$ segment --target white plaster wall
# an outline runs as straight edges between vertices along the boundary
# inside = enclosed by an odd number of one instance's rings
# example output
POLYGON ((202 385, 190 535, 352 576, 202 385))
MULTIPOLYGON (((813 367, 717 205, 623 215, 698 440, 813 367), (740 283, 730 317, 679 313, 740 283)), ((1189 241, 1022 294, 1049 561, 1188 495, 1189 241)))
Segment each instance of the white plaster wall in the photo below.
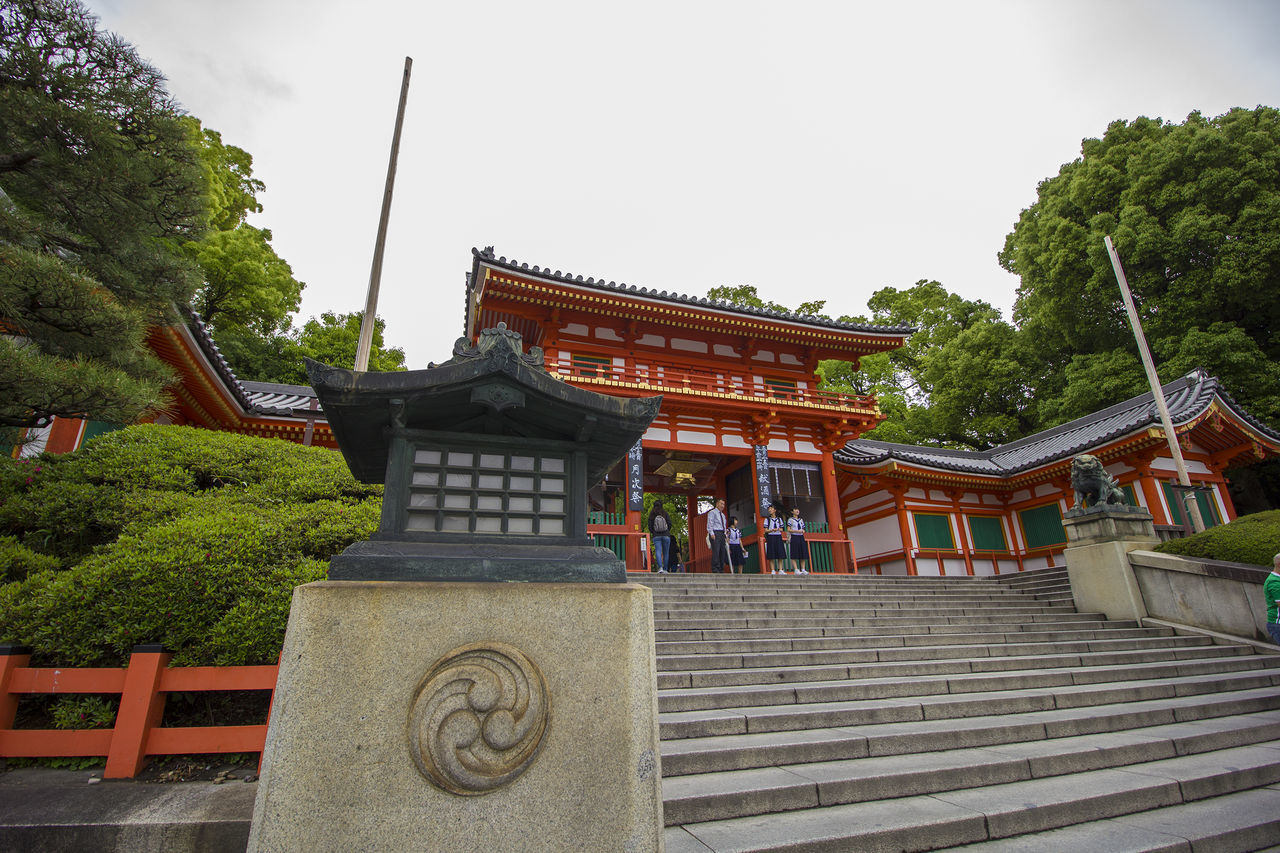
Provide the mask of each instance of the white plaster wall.
POLYGON ((739 435, 735 433, 724 433, 722 436, 722 443, 725 447, 742 448, 748 448, 752 446, 739 435))
POLYGON ((760 350, 753 356, 753 360, 771 363, 775 362, 776 358, 773 352, 765 350, 760 350))
POLYGON ((594 336, 598 339, 607 340, 616 342, 620 342, 624 339, 613 329, 608 327, 596 327, 594 330, 594 336))
POLYGON ((998 507, 1003 506, 1002 502, 996 494, 985 494, 981 496, 981 502, 983 505, 994 506, 998 507))
POLYGON ((706 353, 708 349, 706 342, 675 338, 671 338, 670 345, 671 349, 702 353, 706 353))
POLYGON ((795 443, 795 451, 797 452, 819 454, 821 453, 812 442, 805 440, 797 440, 795 443))
POLYGON ((990 560, 975 560, 973 564, 974 576, 992 576, 996 574, 995 567, 990 560))
POLYGON ((880 490, 866 492, 849 501, 847 507, 850 512, 856 512, 874 506, 887 503, 891 503, 891 497, 886 491, 880 490))
POLYGON ((785 452, 790 450, 790 442, 784 438, 774 438, 770 437, 767 447, 771 451, 781 451, 785 452))
POLYGON ((905 561, 899 559, 898 561, 888 562, 881 564, 880 569, 882 575, 891 576, 907 576, 907 571, 905 561))
POLYGON ((940 576, 937 562, 934 560, 926 560, 924 561, 917 559, 916 564, 917 575, 921 576, 934 577, 940 576))
POLYGON ((685 443, 713 446, 717 443, 717 438, 716 434, 690 430, 677 430, 677 441, 685 443))
POLYGON ((568 336, 589 337, 590 331, 588 327, 584 324, 577 324, 575 323, 564 326, 561 332, 561 337, 568 336))
POLYGON ((638 345, 654 347, 666 347, 666 342, 665 338, 654 334, 647 333, 637 340, 638 345))
POLYGON ((736 359, 738 355, 731 346, 723 344, 715 344, 713 347, 713 353, 718 356, 736 359))
POLYGON ((661 428, 650 426, 643 435, 644 440, 653 441, 670 441, 671 437, 671 433, 669 429, 661 428))
POLYGON ((873 555, 901 549, 903 545, 897 516, 889 516, 884 518, 861 524, 855 524, 849 528, 849 534, 854 543, 857 554, 873 555))
POLYGON ((955 576, 968 576, 968 569, 963 559, 944 559, 943 563, 948 577, 955 576))
MULTIPOLYGON (((1165 471, 1176 472, 1176 464, 1172 458, 1162 456, 1153 460, 1150 468, 1165 471)), ((1189 474, 1205 474, 1209 472, 1206 466, 1200 461, 1191 459, 1185 460, 1187 470, 1189 474)))
POLYGON ((781 363, 799 366, 803 364, 797 357, 789 353, 782 353, 779 357, 779 362, 781 363))

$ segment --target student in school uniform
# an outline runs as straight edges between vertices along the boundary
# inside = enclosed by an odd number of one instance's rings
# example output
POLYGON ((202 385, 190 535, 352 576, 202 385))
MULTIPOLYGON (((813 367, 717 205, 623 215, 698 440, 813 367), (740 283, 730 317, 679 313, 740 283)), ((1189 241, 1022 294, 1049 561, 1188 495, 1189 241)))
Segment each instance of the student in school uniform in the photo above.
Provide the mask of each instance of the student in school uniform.
POLYGON ((727 531, 727 539, 729 551, 730 573, 742 574, 744 572, 746 552, 741 540, 741 533, 737 517, 733 515, 730 519, 730 525, 727 531))
POLYGON ((790 536, 789 543, 790 559, 799 565, 795 573, 801 575, 808 575, 807 567, 809 559, 809 553, 807 543, 805 539, 805 524, 801 516, 799 507, 793 507, 791 517, 787 521, 787 526, 790 536))
POLYGON ((764 556, 771 574, 786 574, 786 568, 779 569, 787 558, 784 536, 785 523, 783 518, 779 515, 775 506, 771 504, 767 509, 767 516, 763 518, 761 526, 766 532, 764 556))

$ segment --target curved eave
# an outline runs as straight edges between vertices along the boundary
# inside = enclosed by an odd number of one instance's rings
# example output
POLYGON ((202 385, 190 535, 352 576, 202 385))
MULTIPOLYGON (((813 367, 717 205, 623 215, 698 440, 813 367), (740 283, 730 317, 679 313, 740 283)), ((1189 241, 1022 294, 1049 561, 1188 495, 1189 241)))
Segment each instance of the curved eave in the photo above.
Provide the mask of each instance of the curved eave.
POLYGON ((847 328, 799 318, 787 318, 746 311, 709 300, 692 301, 690 297, 672 298, 646 290, 621 286, 606 288, 534 271, 514 271, 477 254, 471 278, 467 314, 467 335, 475 336, 483 324, 481 305, 503 298, 550 308, 559 308, 620 317, 672 327, 823 349, 830 357, 863 355, 900 348, 914 330, 907 327, 881 327, 847 328))
POLYGON ((505 434, 539 437, 573 442, 588 454, 587 475, 594 484, 641 436, 661 407, 662 397, 629 398, 606 395, 574 387, 513 359, 495 361, 482 357, 411 372, 365 374, 308 361, 307 369, 329 424, 355 476, 366 482, 384 481, 393 424, 392 412, 395 407, 407 428, 479 434, 488 433, 490 419, 497 418, 505 434), (475 390, 498 382, 525 398, 520 404, 496 408, 474 397, 475 390))

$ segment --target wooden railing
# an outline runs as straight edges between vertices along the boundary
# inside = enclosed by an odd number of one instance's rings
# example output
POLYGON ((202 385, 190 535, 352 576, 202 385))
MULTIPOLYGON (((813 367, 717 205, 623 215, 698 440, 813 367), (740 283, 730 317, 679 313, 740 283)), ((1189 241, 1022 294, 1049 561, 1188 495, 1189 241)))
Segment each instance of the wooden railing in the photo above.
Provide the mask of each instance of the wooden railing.
POLYGON ((276 665, 223 667, 167 667, 172 655, 153 645, 134 646, 127 668, 29 668, 30 650, 19 646, 0 646, 0 758, 106 757, 105 778, 132 778, 152 755, 262 752, 268 725, 185 727, 160 727, 167 692, 274 690, 278 669, 276 665), (116 694, 121 697, 113 728, 78 730, 13 729, 19 699, 28 694, 116 694))
MULTIPOLYGON (((970 552, 970 559, 973 563, 990 561, 993 567, 993 574, 1001 574, 1000 561, 1015 561, 1018 565, 1018 571, 1023 571, 1023 561, 1031 559, 1046 558, 1050 566, 1055 566, 1055 559, 1061 559, 1065 545, 1050 547, 1021 550, 975 550, 970 552)), ((923 560, 936 562, 939 575, 946 575, 944 561, 949 560, 965 561, 965 553, 958 550, 911 548, 910 552, 917 565, 923 560)), ((898 549, 860 557, 863 568, 879 573, 881 564, 904 560, 904 550, 898 549)))
POLYGON ((876 404, 873 397, 837 393, 767 384, 757 385, 747 377, 737 380, 727 370, 720 374, 689 371, 674 363, 650 362, 641 368, 635 365, 622 366, 575 362, 567 357, 547 362, 548 372, 564 379, 594 385, 621 383, 651 388, 657 393, 685 393, 754 398, 765 401, 865 412, 874 411, 876 404))

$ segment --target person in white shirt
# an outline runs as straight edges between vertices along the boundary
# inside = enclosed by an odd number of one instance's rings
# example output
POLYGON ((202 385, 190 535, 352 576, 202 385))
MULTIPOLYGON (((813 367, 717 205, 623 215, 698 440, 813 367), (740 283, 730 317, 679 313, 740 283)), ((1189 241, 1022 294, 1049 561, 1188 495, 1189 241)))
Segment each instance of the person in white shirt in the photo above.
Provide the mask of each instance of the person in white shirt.
POLYGON ((785 521, 778 513, 777 508, 772 504, 767 507, 767 516, 762 521, 762 527, 766 533, 764 556, 771 574, 775 575, 787 573, 785 568, 778 570, 787 558, 783 532, 785 527, 785 521))
POLYGON ((805 524, 800 515, 799 507, 793 507, 792 516, 787 521, 787 525, 790 536, 789 544, 790 558, 793 562, 800 564, 795 574, 808 575, 807 567, 809 556, 808 546, 804 536, 805 532, 805 524))
POLYGON ((727 533, 727 540, 729 552, 730 573, 744 574, 746 552, 741 539, 741 533, 737 516, 730 518, 727 533))
POLYGON ((719 499, 712 510, 707 515, 707 532, 712 559, 712 573, 721 573, 728 553, 726 533, 728 525, 725 513, 726 503, 724 499, 719 499))

